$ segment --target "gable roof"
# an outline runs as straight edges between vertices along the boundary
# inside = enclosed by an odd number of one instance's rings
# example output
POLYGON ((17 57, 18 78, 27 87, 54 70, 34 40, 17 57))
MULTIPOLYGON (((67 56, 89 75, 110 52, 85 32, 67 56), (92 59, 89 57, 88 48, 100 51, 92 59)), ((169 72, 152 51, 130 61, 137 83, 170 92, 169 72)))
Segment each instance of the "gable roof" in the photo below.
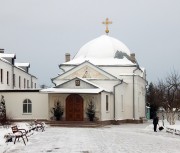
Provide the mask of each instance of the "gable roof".
MULTIPOLYGON (((53 80, 58 79, 56 78, 61 77, 67 74, 72 71, 77 69, 77 70, 83 65, 88 64, 94 68, 95 69, 106 75, 108 77, 110 77, 114 79, 118 79, 118 78, 104 70, 95 65, 88 61, 84 61, 84 62, 78 65, 63 73, 56 77, 51 79, 53 83, 53 80)), ((61 67, 61 65, 58 66, 61 67)))
POLYGON ((92 93, 96 94, 104 91, 107 92, 111 92, 91 82, 86 79, 78 78, 80 77, 76 77, 63 83, 55 87, 51 88, 49 88, 41 90, 41 92, 46 93, 92 93), (82 81, 83 82, 88 83, 86 84, 90 85, 88 89, 88 87, 84 87, 83 85, 83 88, 73 88, 75 87, 70 88, 70 87, 66 88, 63 86, 75 80, 78 79, 82 81), (94 88, 90 88, 90 86, 92 87, 94 88))
POLYGON ((60 88, 61 86, 66 84, 74 80, 78 79, 82 81, 87 83, 88 84, 94 87, 94 88, 98 88, 103 89, 103 88, 91 82, 86 79, 78 77, 76 77, 63 83, 53 88, 60 88))

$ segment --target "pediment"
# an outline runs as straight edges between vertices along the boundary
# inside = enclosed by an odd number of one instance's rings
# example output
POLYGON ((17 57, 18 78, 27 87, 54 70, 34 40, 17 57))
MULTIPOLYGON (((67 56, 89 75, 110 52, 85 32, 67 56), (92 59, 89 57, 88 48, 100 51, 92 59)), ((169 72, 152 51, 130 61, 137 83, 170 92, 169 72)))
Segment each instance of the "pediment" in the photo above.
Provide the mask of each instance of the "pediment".
POLYGON ((112 75, 98 67, 87 61, 77 66, 62 74, 56 78, 55 78, 56 80, 67 79, 72 79, 76 77, 82 78, 93 79, 116 79, 116 77, 112 75))
POLYGON ((85 79, 82 79, 77 77, 75 78, 74 78, 59 85, 54 88, 72 89, 96 89, 101 88, 96 85, 90 82, 85 79))

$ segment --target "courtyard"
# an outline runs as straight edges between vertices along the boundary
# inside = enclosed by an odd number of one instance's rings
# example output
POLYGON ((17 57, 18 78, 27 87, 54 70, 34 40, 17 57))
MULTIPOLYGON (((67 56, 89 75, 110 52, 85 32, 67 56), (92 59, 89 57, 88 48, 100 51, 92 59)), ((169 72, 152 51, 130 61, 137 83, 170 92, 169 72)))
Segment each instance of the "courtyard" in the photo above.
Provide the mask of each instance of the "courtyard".
POLYGON ((6 143, 3 137, 4 133, 10 132, 10 129, 0 128, 0 136, 1 134, 0 143, 0 153, 38 153, 47 152, 76 153, 133 153, 131 152, 146 153, 178 153, 180 149, 180 136, 167 133, 164 129, 163 131, 153 132, 152 120, 148 122, 141 124, 132 124, 114 125, 110 125, 102 127, 96 128, 85 128, 51 127, 46 127, 45 132, 37 131, 31 132, 26 147, 21 140, 15 143, 11 142, 6 143))

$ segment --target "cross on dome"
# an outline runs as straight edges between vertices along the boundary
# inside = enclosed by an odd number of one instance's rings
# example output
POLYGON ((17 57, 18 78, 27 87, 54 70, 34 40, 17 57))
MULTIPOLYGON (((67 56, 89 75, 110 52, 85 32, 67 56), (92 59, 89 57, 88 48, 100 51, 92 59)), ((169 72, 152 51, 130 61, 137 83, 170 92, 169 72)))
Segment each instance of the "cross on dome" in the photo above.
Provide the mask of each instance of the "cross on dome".
POLYGON ((106 25, 106 30, 105 31, 108 36, 109 31, 108 26, 108 25, 113 23, 112 22, 111 20, 110 22, 108 18, 106 18, 106 20, 101 23, 106 25))

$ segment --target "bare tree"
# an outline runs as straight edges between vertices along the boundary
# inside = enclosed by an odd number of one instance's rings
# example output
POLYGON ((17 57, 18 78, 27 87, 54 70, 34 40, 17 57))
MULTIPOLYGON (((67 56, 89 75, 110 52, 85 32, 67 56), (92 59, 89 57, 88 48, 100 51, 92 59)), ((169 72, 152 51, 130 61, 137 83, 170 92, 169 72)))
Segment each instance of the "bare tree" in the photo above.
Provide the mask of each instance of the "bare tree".
POLYGON ((156 87, 156 95, 161 106, 165 110, 167 118, 167 120, 170 124, 171 125, 175 124, 176 118, 176 114, 179 110, 180 112, 180 75, 176 72, 175 71, 168 75, 168 77, 164 80, 166 81, 160 80, 157 86, 156 87))
POLYGON ((158 98, 156 85, 155 87, 154 84, 151 82, 148 87, 147 92, 147 96, 146 94, 147 98, 147 105, 150 106, 150 117, 151 119, 155 117, 156 115, 156 113, 159 108, 160 106, 161 108, 161 103, 160 105, 158 98))

